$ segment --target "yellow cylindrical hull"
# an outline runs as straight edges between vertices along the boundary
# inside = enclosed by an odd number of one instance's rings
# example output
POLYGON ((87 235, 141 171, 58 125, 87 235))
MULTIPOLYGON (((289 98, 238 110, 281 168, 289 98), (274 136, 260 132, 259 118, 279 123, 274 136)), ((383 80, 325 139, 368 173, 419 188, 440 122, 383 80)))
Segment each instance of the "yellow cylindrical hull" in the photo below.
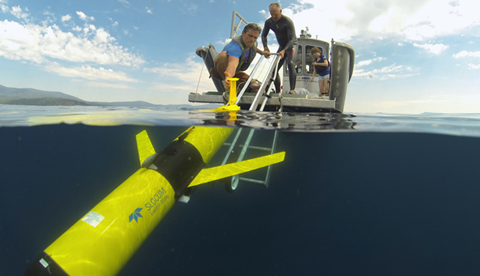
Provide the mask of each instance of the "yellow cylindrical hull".
POLYGON ((48 247, 44 251, 27 271, 27 275, 64 275, 72 275, 105 276, 118 274, 125 265, 171 208, 179 197, 187 190, 188 186, 215 154, 232 132, 234 128, 208 127, 190 127, 160 153, 156 153, 146 132, 137 135, 140 163, 144 166, 126 180, 48 247))
POLYGON ((142 168, 130 177, 98 204, 85 216, 69 229, 44 251, 69 275, 117 275, 123 267, 157 225, 168 212, 175 202, 173 189, 165 178, 155 171, 142 168))
POLYGON ((205 164, 209 162, 214 155, 223 144, 224 142, 230 135, 233 132, 234 128, 224 127, 202 127, 196 126, 188 129, 175 140, 181 139, 184 134, 189 133, 184 140, 185 141, 193 145, 200 153, 202 157, 205 164))

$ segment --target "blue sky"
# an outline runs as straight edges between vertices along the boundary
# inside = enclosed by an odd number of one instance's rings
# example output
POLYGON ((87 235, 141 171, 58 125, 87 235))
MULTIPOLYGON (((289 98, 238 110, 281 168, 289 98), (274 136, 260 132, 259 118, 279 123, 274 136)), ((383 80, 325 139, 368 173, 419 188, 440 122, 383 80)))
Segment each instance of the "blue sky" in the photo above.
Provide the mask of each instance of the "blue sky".
MULTIPOLYGON (((197 91, 215 90, 208 78, 201 59, 195 55, 195 48, 213 43, 219 51, 229 35, 233 9, 250 22, 262 24, 269 17, 268 6, 271 2, 261 0, 249 2, 212 0, 156 0, 142 1, 120 0, 74 1, 0 0, 0 85, 12 87, 26 87, 52 91, 59 91, 90 101, 123 101, 142 100, 157 104, 176 104, 187 103, 188 92, 197 91)), ((472 0, 366 0, 302 1, 280 1, 284 14, 292 18, 298 35, 307 25, 314 37, 329 41, 333 38, 353 45, 356 51, 355 73, 348 89, 345 112, 361 112, 414 113, 429 112, 452 113, 478 113, 480 109, 480 18, 478 14, 480 2, 472 0)), ((276 40, 271 36, 268 42, 274 44, 276 40)))

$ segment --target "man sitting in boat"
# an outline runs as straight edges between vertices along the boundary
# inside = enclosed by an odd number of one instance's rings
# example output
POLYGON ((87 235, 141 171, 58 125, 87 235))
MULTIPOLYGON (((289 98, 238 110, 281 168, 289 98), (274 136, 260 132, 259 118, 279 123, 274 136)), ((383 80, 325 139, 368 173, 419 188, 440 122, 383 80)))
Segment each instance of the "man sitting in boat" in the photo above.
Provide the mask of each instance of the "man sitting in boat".
MULTIPOLYGON (((245 27, 241 35, 233 38, 222 50, 215 59, 213 68, 211 70, 211 74, 213 77, 224 81, 224 85, 226 89, 230 89, 230 82, 226 76, 228 72, 228 76, 232 76, 239 79, 238 83, 248 81, 249 75, 244 72, 250 65, 254 59, 257 53, 263 55, 265 52, 257 48, 257 43, 256 41, 260 35, 261 29, 256 23, 248 23, 245 27)), ((252 86, 258 86, 258 84, 252 82, 252 86)))

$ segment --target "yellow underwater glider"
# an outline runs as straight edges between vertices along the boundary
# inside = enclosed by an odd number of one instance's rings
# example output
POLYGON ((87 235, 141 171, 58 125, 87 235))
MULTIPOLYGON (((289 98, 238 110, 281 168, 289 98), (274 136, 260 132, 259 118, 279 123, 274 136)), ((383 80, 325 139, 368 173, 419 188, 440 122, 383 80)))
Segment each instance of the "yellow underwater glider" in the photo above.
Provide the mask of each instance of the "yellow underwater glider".
POLYGON ((113 191, 42 252, 29 267, 25 275, 74 275, 105 276, 118 274, 129 260, 171 208, 191 187, 247 172, 284 161, 285 152, 278 153, 212 168, 204 168, 232 132, 234 128, 220 127, 190 127, 166 147, 163 151, 156 153, 146 131, 142 131, 136 137, 141 168, 113 191))

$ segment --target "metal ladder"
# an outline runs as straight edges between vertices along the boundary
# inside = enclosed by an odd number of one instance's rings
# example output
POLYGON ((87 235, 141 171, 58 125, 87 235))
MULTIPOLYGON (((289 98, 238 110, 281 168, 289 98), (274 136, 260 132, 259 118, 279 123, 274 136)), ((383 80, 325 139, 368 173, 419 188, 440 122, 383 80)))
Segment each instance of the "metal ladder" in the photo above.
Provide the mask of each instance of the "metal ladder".
MULTIPOLYGON (((236 132, 231 143, 226 143, 223 145, 229 147, 226 155, 222 163, 224 166, 228 161, 234 162, 238 162, 243 161, 247 150, 257 150, 266 153, 271 154, 275 153, 276 146, 278 134, 277 130, 274 131, 272 145, 271 147, 263 147, 255 146, 251 145, 252 140, 255 133, 255 129, 249 129, 247 136, 243 144, 239 141, 243 131, 247 129, 239 128, 236 132), (231 160, 232 153, 240 151, 236 160, 231 160)), ((243 181, 263 185, 268 188, 270 178, 271 170, 271 166, 267 166, 265 177, 262 179, 257 179, 242 177, 236 175, 231 178, 230 183, 226 183, 226 187, 228 191, 233 192, 238 187, 239 181, 243 181)))
MULTIPOLYGON (((277 130, 274 131, 272 145, 271 147, 262 147, 251 145, 253 137, 255 133, 255 129, 249 129, 247 136, 242 145, 242 133, 247 129, 239 128, 236 132, 231 143, 226 143, 223 145, 228 147, 227 153, 221 165, 225 165, 228 162, 238 162, 243 161, 248 150, 255 150, 270 154, 276 153, 275 152, 278 134, 277 130), (240 151, 236 160, 231 154, 240 151)), ((270 63, 265 76, 254 100, 250 106, 249 111, 256 111, 260 103, 261 103, 260 107, 258 111, 263 111, 272 90, 272 85, 275 80, 277 67, 281 57, 275 53, 270 54, 275 57, 274 61, 270 63), (267 86, 270 88, 266 92, 267 86)), ((268 166, 264 179, 256 179, 241 177, 238 175, 232 177, 230 181, 226 185, 227 190, 233 192, 237 188, 240 181, 243 181, 263 185, 268 188, 271 172, 271 166, 268 166)), ((244 86, 238 95, 236 104, 238 104, 251 82, 260 65, 265 61, 265 57, 263 55, 255 66, 244 86)), ((234 11, 232 17, 231 39, 235 36, 240 27, 241 23, 247 24, 245 19, 242 18, 238 13, 234 11), (241 21, 235 23, 238 16, 241 21)), ((278 97, 281 98, 281 93, 278 97)), ((280 107, 280 113, 282 108, 280 107)))
MULTIPOLYGON (((278 134, 277 130, 274 131, 272 145, 271 147, 262 147, 251 145, 254 134, 256 130, 252 128, 248 130, 247 136, 242 145, 241 141, 242 133, 247 129, 239 128, 236 132, 231 143, 225 143, 224 146, 228 146, 228 151, 222 163, 223 166, 228 162, 238 162, 243 161, 248 150, 255 150, 270 154, 276 153, 275 152, 278 134), (232 153, 236 152, 240 151, 236 160, 232 160, 232 153)), ((270 64, 268 70, 256 95, 254 100, 250 106, 249 111, 256 111, 260 102, 262 102, 258 111, 263 111, 272 90, 273 90, 271 84, 273 84, 276 76, 276 71, 280 57, 276 54, 271 54, 275 56, 275 60, 270 64), (266 91, 268 85, 268 91, 266 91)), ((271 166, 267 166, 265 177, 262 179, 256 179, 241 177, 238 175, 232 177, 226 184, 227 191, 232 192, 236 190, 240 181, 248 182, 263 185, 268 188, 271 172, 271 166)), ((252 78, 259 66, 263 62, 264 57, 262 55, 262 59, 257 63, 245 85, 238 95, 236 105, 239 102, 252 80, 252 78)), ((282 108, 280 107, 280 113, 282 108)))

